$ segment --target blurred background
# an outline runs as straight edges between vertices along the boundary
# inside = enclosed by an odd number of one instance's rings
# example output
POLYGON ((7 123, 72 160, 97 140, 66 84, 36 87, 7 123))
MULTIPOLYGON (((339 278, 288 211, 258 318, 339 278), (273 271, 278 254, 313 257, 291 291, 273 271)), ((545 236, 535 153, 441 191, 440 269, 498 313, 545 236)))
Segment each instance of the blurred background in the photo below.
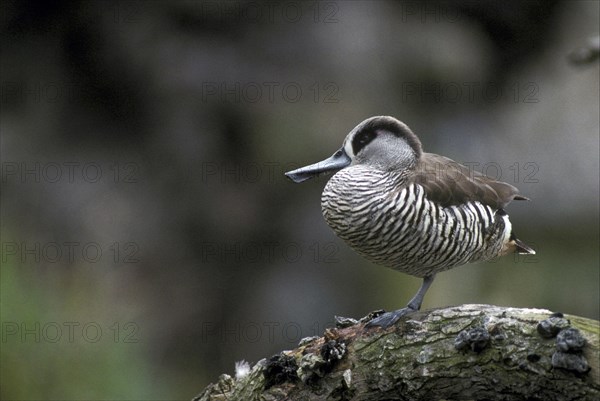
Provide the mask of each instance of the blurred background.
POLYGON ((421 281, 364 261, 332 233, 320 214, 320 196, 326 176, 295 186, 282 173, 324 159, 339 148, 346 134, 365 117, 387 114, 405 121, 420 137, 426 151, 443 154, 519 187, 532 201, 513 203, 508 210, 519 238, 538 249, 538 254, 469 265, 440 274, 425 299, 424 308, 470 303, 542 308, 599 319, 599 61, 574 63, 568 55, 582 52, 599 30, 598 1, 285 1, 136 1, 2 2, 1 30, 1 398, 7 400, 190 399, 222 373, 233 374, 235 360, 255 361, 294 347, 302 337, 321 334, 337 315, 359 318, 378 308, 395 309, 404 306, 421 281))

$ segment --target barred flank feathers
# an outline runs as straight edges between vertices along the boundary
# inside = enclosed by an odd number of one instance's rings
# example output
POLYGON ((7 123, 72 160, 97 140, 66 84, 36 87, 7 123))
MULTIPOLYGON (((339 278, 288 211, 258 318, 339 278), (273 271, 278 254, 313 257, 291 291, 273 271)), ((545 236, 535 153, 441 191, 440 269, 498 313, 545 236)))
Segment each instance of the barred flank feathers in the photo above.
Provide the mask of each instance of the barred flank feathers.
MULTIPOLYGON (((478 201, 471 201, 457 205, 443 206, 428 199, 425 189, 419 184, 409 184, 398 190, 398 180, 386 172, 369 169, 363 166, 351 166, 337 173, 328 183, 322 195, 323 214, 330 227, 355 250, 372 261, 415 276, 421 277, 473 261, 490 259, 499 255, 505 242, 509 239, 511 226, 493 208, 478 201)), ((521 243, 522 249, 531 249, 521 243)))

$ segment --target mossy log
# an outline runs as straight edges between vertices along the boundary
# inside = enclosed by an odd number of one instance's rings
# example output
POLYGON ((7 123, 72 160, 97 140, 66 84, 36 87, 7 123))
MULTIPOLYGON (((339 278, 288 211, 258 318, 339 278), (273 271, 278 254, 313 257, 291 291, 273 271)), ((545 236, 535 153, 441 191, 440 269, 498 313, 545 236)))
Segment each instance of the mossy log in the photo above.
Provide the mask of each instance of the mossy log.
POLYGON ((390 328, 367 327, 361 322, 345 327, 327 329, 324 336, 303 341, 299 347, 260 361, 243 377, 235 378, 222 374, 217 383, 208 386, 194 401, 311 400, 550 400, 600 400, 600 323, 594 320, 537 309, 522 309, 483 305, 463 305, 420 312, 406 316, 390 328))

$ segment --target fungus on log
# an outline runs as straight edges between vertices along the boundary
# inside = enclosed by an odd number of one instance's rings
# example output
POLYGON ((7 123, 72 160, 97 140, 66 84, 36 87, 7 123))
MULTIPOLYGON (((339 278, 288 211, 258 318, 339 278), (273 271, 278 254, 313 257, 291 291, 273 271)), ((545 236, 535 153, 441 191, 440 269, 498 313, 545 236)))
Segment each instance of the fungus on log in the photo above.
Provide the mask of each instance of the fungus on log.
POLYGON ((303 400, 423 400, 446 399, 477 400, 600 400, 600 322, 589 319, 537 309, 506 308, 487 305, 463 305, 419 312, 404 317, 393 326, 385 330, 378 327, 365 328, 365 320, 338 319, 339 327, 327 329, 323 336, 301 341, 299 347, 260 361, 243 377, 235 379, 225 374, 221 375, 217 383, 209 385, 194 401, 303 400))

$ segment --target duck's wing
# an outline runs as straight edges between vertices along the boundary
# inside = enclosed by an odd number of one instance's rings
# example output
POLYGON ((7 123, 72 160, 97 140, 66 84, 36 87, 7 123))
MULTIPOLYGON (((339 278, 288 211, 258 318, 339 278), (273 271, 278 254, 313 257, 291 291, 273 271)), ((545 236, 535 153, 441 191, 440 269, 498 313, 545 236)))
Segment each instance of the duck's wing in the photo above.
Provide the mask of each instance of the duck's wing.
POLYGON ((412 180, 423 187, 428 199, 443 206, 459 205, 472 201, 477 201, 496 209, 502 209, 513 200, 528 200, 527 198, 519 194, 519 190, 514 186, 504 182, 494 180, 446 157, 430 153, 423 153, 413 173, 412 180))

